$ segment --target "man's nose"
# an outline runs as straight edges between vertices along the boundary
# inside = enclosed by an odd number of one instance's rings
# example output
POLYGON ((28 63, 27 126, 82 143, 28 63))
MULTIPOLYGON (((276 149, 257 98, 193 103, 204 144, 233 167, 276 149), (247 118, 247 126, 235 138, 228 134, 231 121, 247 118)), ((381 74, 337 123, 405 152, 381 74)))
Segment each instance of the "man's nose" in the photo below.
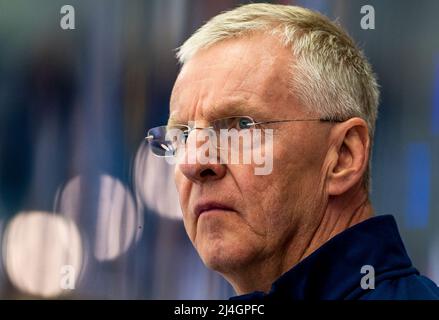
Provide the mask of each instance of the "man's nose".
MULTIPOLYGON (((199 148, 201 144, 206 142, 203 135, 201 141, 196 140, 201 131, 199 130, 195 130, 189 135, 187 143, 186 153, 192 153, 192 155, 196 155, 195 160, 181 163, 178 166, 182 173, 190 180, 196 183, 202 183, 210 181, 222 179, 226 173, 226 166, 219 161, 219 155, 211 154, 208 150, 206 155, 209 159, 208 163, 204 163, 207 161, 198 161, 201 152, 205 152, 199 148)), ((216 148, 215 143, 210 145, 210 147, 216 148)), ((208 132, 204 131, 201 133, 208 134, 208 132)), ((210 136, 210 139, 217 139, 210 136)), ((213 143, 209 139, 208 143, 213 143)))
POLYGON ((223 164, 217 163, 219 164, 213 164, 209 163, 205 164, 196 163, 194 164, 179 164, 179 169, 187 178, 195 183, 203 183, 207 182, 221 179, 225 176, 226 172, 226 166, 223 164))

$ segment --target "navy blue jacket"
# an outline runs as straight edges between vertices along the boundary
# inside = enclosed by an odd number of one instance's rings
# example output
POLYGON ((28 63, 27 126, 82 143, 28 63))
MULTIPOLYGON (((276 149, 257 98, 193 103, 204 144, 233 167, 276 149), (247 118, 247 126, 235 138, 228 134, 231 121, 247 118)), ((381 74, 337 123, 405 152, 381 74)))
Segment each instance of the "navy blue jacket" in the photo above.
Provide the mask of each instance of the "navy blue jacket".
POLYGON ((429 279, 419 274, 418 270, 412 266, 398 231, 395 219, 390 214, 371 218, 356 225, 342 232, 331 239, 275 281, 269 293, 255 292, 230 298, 232 300, 249 300, 280 301, 314 299, 312 300, 353 299, 439 299, 439 288, 429 279), (371 265, 374 269, 374 289, 366 288, 365 283, 371 285, 370 278, 361 282, 362 278, 371 275, 370 271, 361 270, 364 265, 371 265))

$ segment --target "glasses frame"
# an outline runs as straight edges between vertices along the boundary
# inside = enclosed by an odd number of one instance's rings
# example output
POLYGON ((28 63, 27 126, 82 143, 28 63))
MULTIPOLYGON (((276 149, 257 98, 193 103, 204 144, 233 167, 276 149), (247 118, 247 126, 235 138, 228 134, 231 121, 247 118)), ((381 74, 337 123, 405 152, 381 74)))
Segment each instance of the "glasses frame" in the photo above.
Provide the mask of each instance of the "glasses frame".
MULTIPOLYGON (((321 122, 338 123, 346 121, 344 120, 325 118, 310 118, 288 119, 278 119, 262 121, 256 121, 250 116, 236 115, 238 116, 233 116, 221 118, 217 119, 212 122, 228 119, 235 118, 246 118, 252 121, 249 125, 253 127, 257 125, 279 123, 298 122, 319 121, 321 122)), ((192 126, 181 124, 176 124, 172 126, 187 128, 188 132, 187 131, 188 136, 193 130, 198 130, 215 129, 215 126, 201 127, 192 126)), ((153 140, 154 136, 150 134, 151 130, 164 127, 168 127, 169 125, 159 126, 148 129, 147 135, 144 139, 149 142, 153 140)), ((159 157, 166 157, 166 155, 159 155, 153 152, 153 154, 159 157)))

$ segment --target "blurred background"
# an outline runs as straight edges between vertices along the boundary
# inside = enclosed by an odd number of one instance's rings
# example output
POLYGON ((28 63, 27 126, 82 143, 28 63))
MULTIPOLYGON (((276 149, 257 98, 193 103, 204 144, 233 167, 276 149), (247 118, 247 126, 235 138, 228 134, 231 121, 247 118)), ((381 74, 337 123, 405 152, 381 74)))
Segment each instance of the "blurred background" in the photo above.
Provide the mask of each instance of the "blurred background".
MULTIPOLYGON (((104 0, 61 0, 0 0, 0 298, 171 299, 223 299, 234 294, 230 286, 219 276, 203 266, 185 233, 170 167, 166 162, 150 155, 143 140, 149 127, 166 123, 170 93, 179 68, 175 56, 175 49, 206 20, 222 11, 248 1, 216 0, 104 0), (75 30, 62 30, 60 8, 67 3, 75 8, 75 30)), ((377 214, 394 214, 409 252, 419 270, 439 283, 439 191, 439 4, 437 0, 406 1, 300 0, 272 2, 299 5, 317 10, 340 22, 364 50, 379 77, 382 93, 373 156, 373 185, 372 198, 377 214), (364 30, 360 27, 361 7, 368 4, 375 8, 375 30, 364 30)))

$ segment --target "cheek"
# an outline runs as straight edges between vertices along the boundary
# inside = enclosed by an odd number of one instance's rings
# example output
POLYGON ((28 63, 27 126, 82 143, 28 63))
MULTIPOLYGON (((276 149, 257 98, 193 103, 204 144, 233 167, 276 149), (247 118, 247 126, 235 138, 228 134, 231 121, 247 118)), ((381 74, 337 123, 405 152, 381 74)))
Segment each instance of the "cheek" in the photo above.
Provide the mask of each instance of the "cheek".
POLYGON ((258 189, 255 192, 257 201, 260 207, 258 218, 259 223, 262 225, 266 232, 271 238, 275 238, 283 233, 282 230, 289 228, 290 222, 290 217, 293 211, 292 205, 295 201, 296 197, 293 191, 288 188, 289 186, 283 181, 283 177, 279 177, 274 174, 270 176, 262 177, 257 182, 258 189))
MULTIPOLYGON (((277 147, 275 147, 273 157, 273 169, 271 174, 263 176, 254 175, 253 169, 240 170, 236 172, 237 180, 240 185, 240 189, 249 209, 248 223, 252 225, 254 229, 264 233, 274 241, 278 240, 290 232, 306 210, 307 202, 306 194, 312 193, 313 189, 317 187, 318 177, 317 162, 310 160, 308 146, 297 148, 294 153, 286 144, 281 144, 277 147)), ((288 142, 292 144, 293 140, 288 142)))
POLYGON ((287 227, 287 213, 285 209, 288 194, 282 186, 284 182, 273 172, 272 174, 263 176, 254 175, 254 169, 250 166, 243 166, 238 168, 231 168, 230 170, 236 182, 242 198, 243 208, 243 217, 251 229, 256 233, 263 236, 266 240, 276 237, 280 230, 287 227))
POLYGON ((321 136, 313 135, 305 136, 303 133, 310 132, 312 128, 305 128, 303 131, 291 136, 284 136, 280 137, 279 142, 275 149, 273 172, 282 180, 283 188, 286 188, 295 194, 311 192, 316 189, 321 178, 322 167, 324 161, 325 139, 321 136))

